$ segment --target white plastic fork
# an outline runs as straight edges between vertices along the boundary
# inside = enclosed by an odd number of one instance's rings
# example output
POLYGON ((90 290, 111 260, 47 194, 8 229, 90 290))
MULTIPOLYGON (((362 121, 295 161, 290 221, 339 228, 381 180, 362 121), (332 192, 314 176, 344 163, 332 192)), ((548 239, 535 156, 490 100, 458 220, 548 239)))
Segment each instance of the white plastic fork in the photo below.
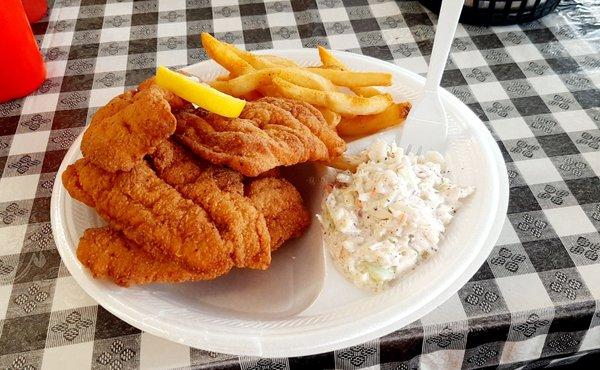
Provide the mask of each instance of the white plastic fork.
POLYGON ((421 154, 426 151, 437 151, 443 154, 446 150, 447 142, 447 122, 446 113, 439 95, 441 80, 457 26, 459 17, 465 0, 443 0, 440 11, 426 81, 423 92, 412 108, 404 124, 401 136, 397 138, 398 144, 407 153, 421 154))

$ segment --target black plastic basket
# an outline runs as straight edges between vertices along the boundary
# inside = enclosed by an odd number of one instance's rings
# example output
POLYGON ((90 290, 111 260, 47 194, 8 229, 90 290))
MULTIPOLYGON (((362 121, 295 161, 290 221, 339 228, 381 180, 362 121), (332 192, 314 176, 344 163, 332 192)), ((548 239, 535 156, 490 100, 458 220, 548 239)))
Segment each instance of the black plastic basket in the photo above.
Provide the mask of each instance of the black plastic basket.
MULTIPOLYGON (((546 15, 553 11, 561 0, 466 0, 459 22, 463 23, 492 26, 490 25, 506 25, 527 22, 537 19, 546 15)), ((435 13, 439 12, 441 4, 441 0, 419 0, 419 2, 435 13)))

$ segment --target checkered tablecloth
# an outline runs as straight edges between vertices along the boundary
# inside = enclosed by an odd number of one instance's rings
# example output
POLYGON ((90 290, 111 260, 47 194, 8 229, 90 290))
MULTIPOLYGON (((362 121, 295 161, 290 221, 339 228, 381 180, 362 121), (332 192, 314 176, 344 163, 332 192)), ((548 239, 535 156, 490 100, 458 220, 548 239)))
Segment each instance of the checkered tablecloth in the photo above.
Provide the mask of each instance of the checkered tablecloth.
POLYGON ((482 118, 501 148, 510 176, 510 203, 500 239, 485 264, 461 290, 438 309, 405 328, 374 341, 331 353, 297 358, 263 359, 226 355, 185 347, 139 331, 108 313, 81 290, 60 261, 52 236, 49 219, 50 194, 58 167, 66 151, 98 106, 153 74, 156 65, 181 66, 207 59, 198 39, 201 31, 213 32, 219 38, 250 49, 314 47, 317 43, 383 59, 420 73, 425 72, 437 18, 414 1, 362 0, 292 0, 256 2, 221 0, 130 1, 126 0, 57 0, 47 18, 32 26, 47 62, 48 78, 34 95, 0 105, 0 368, 18 369, 98 369, 208 367, 254 369, 357 368, 414 369, 539 366, 558 359, 600 349, 600 178, 600 33, 598 16, 600 11, 594 0, 563 1, 560 11, 536 22, 519 26, 484 28, 459 24, 443 84, 482 118))

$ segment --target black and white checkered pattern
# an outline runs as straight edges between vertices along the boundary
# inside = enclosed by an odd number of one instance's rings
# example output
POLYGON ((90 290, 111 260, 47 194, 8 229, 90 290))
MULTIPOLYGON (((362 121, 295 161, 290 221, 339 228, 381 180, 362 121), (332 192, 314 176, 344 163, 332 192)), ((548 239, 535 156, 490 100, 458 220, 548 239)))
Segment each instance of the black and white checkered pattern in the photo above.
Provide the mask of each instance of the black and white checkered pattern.
POLYGON ((49 222, 50 193, 58 166, 66 151, 95 110, 116 95, 153 74, 156 65, 183 66, 207 59, 198 39, 203 30, 248 49, 313 47, 318 44, 384 59, 419 73, 425 72, 432 45, 436 17, 413 1, 361 0, 297 0, 267 1, 203 0, 135 1, 121 0, 57 0, 49 17, 32 26, 46 59, 48 79, 33 95, 0 105, 0 368, 22 369, 87 368, 150 368, 211 367, 251 369, 355 368, 421 369, 497 366, 504 368, 531 367, 600 348, 600 224, 600 44, 590 36, 600 8, 572 7, 566 0, 561 15, 553 14, 537 22, 516 26, 487 28, 459 25, 442 85, 482 117, 503 152, 510 176, 510 203, 502 234, 490 257, 468 284, 438 309, 404 329, 363 345, 320 355, 285 359, 263 359, 231 356, 193 349, 140 332, 111 315, 83 293, 63 266, 54 245, 49 222))

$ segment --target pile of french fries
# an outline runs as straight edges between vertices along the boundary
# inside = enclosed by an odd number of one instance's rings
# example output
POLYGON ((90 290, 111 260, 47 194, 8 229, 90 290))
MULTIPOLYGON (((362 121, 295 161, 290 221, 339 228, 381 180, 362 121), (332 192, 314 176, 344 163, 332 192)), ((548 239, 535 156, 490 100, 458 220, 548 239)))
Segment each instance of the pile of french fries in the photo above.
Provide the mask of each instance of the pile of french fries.
POLYGON ((319 46, 319 54, 322 66, 300 67, 293 60, 271 55, 257 55, 239 49, 232 45, 218 40, 204 32, 201 36, 203 46, 209 56, 228 71, 228 75, 220 76, 209 84, 215 88, 225 93, 248 100, 254 100, 263 96, 283 97, 308 102, 319 109, 330 126, 336 128, 338 134, 350 140, 365 136, 391 126, 397 125, 404 121, 410 109, 410 102, 395 103, 390 95, 379 90, 373 86, 389 86, 393 83, 391 74, 379 72, 360 72, 350 71, 326 49, 319 46))

